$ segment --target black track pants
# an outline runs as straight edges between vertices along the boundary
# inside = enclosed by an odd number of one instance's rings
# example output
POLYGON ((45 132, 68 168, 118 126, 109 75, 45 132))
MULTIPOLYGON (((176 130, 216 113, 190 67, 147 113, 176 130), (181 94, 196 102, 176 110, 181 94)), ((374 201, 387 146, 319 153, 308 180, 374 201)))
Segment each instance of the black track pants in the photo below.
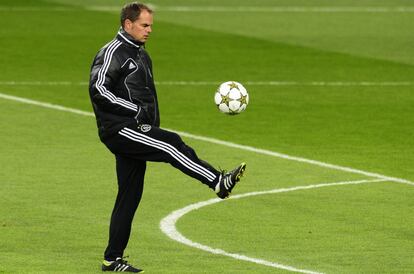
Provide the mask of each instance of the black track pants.
POLYGON ((118 183, 118 193, 112 214, 111 219, 109 235, 109 242, 104 254, 105 260, 114 260, 118 257, 122 257, 129 239, 133 217, 140 201, 142 195, 146 165, 146 161, 166 162, 179 169, 186 174, 198 180, 213 189, 217 183, 220 172, 204 161, 199 159, 193 149, 185 144, 180 137, 175 133, 147 125, 139 125, 133 124, 122 129, 115 136, 104 141, 106 145, 116 157, 116 167, 118 183))

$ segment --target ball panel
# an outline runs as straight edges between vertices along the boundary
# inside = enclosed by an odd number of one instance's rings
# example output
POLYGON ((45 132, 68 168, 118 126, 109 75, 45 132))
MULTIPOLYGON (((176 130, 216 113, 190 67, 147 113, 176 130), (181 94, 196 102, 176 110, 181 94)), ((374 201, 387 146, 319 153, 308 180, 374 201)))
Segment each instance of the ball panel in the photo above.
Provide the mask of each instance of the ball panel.
POLYGON ((241 94, 239 90, 237 89, 232 89, 230 90, 228 95, 231 100, 236 100, 240 99, 242 95, 241 94))
POLYGON ((221 92, 216 92, 215 95, 214 100, 217 106, 218 105, 222 102, 222 97, 220 93, 221 92))
POLYGON ((223 95, 227 95, 229 93, 230 89, 229 85, 225 83, 227 83, 228 82, 221 84, 218 89, 219 92, 223 95))
POLYGON ((240 85, 239 86, 239 90, 242 95, 245 96, 248 94, 247 91, 244 86, 240 85))
POLYGON ((230 110, 234 112, 238 112, 239 109, 241 104, 240 103, 240 102, 236 100, 231 100, 233 101, 230 101, 228 106, 230 110))
POLYGON ((229 106, 228 108, 227 104, 219 104, 218 107, 221 112, 228 114, 230 111, 229 106))
POLYGON ((242 104, 238 110, 238 113, 240 113, 244 111, 246 109, 247 105, 246 104, 242 104))

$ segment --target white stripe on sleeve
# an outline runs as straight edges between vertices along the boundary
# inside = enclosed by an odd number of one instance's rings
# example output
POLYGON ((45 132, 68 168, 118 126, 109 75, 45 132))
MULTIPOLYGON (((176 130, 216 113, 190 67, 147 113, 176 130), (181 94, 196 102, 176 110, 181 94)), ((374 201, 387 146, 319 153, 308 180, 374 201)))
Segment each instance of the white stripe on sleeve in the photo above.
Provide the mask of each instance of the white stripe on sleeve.
POLYGON ((113 103, 117 104, 134 111, 137 111, 138 108, 137 105, 124 99, 117 97, 104 87, 105 77, 112 59, 113 54, 118 47, 123 43, 117 40, 113 40, 115 41, 111 42, 106 50, 104 57, 104 62, 98 73, 98 79, 95 85, 100 94, 106 98, 113 103))

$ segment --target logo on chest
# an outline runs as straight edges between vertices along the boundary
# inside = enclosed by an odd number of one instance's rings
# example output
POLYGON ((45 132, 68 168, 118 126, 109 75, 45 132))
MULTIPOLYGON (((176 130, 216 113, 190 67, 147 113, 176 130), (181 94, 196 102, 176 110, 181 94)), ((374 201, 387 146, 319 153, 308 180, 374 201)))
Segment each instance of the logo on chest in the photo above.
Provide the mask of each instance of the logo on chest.
POLYGON ((130 62, 128 68, 129 69, 135 69, 137 66, 132 62, 130 62))
POLYGON ((128 58, 121 67, 123 69, 126 71, 126 74, 130 74, 135 71, 138 70, 138 65, 132 58, 128 58))

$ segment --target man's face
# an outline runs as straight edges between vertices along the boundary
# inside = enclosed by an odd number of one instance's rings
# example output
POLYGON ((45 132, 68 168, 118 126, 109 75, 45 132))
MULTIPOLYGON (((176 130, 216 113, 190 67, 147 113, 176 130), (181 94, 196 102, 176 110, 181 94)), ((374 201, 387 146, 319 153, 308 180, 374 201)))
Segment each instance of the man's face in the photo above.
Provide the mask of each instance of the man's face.
POLYGON ((140 42, 144 43, 148 40, 149 36, 149 35, 152 31, 153 19, 153 15, 146 10, 142 10, 138 19, 133 22, 128 19, 125 21, 124 26, 125 31, 129 34, 136 40, 140 42))

